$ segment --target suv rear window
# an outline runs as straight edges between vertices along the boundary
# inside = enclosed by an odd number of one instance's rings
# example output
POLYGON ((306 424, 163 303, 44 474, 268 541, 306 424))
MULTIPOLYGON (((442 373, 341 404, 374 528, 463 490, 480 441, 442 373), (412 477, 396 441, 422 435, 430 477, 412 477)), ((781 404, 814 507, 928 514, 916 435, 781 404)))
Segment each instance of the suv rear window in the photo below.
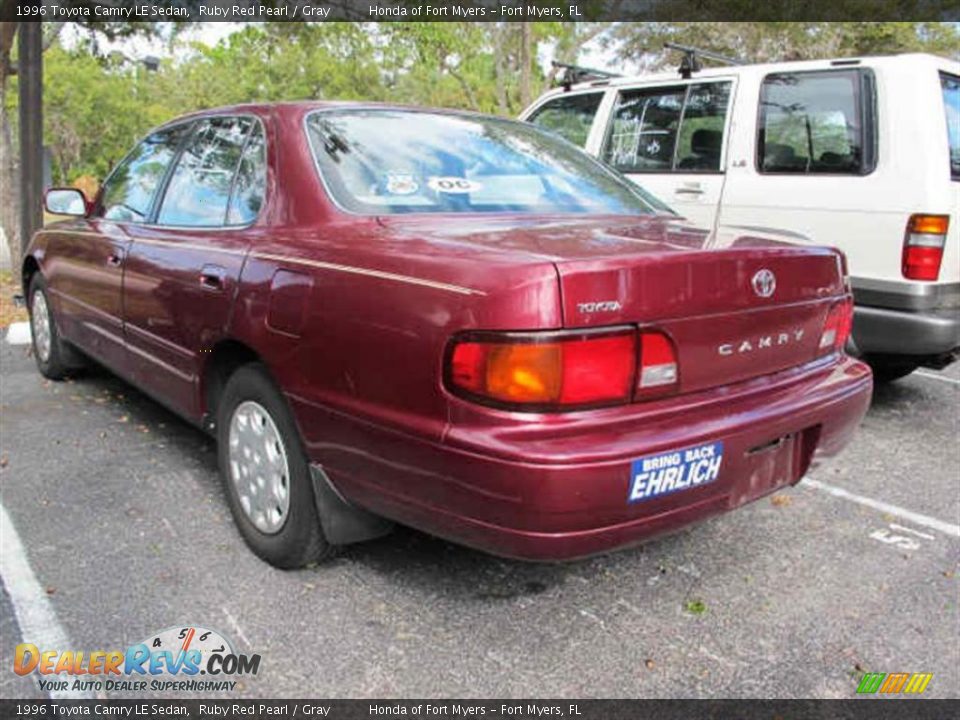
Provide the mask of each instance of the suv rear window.
POLYGON ((952 180, 960 180, 960 77, 949 75, 941 72, 940 77, 948 135, 950 172, 952 180))
POLYGON ((764 80, 761 88, 758 148, 758 170, 768 173, 831 174, 866 174, 873 169, 871 114, 864 110, 870 106, 864 97, 865 79, 859 71, 827 71, 819 72, 770 74, 764 80))
POLYGON ((574 95, 565 95, 547 102, 539 108, 528 118, 529 122, 555 133, 578 146, 584 148, 598 108, 603 96, 602 92, 594 92, 574 95))

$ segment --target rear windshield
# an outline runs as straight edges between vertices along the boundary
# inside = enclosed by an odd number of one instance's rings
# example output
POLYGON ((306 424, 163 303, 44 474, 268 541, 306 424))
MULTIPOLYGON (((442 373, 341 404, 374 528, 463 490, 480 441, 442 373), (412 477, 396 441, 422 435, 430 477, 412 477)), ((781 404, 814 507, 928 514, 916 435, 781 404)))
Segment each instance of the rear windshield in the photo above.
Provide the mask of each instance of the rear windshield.
POLYGON ((659 201, 646 197, 644 192, 567 142, 529 124, 480 116, 385 109, 315 111, 306 120, 309 141, 329 193, 339 205, 351 212, 371 214, 426 213, 542 213, 647 214, 667 209, 659 201))
POLYGON ((940 75, 949 144, 949 157, 951 176, 952 180, 960 180, 960 77, 941 73, 940 75))

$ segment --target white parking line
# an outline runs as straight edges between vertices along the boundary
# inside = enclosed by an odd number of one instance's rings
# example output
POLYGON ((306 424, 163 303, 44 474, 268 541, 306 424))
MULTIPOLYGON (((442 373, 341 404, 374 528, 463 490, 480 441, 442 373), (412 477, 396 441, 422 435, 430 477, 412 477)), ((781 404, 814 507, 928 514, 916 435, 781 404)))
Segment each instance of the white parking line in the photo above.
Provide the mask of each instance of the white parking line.
POLYGON ((28 321, 11 323, 8 328, 4 338, 7 343, 13 345, 23 345, 31 343, 31 329, 28 321))
POLYGON ((951 536, 960 538, 960 525, 947 522, 894 505, 856 494, 843 489, 808 477, 801 484, 827 493, 839 498, 846 499, 873 509, 896 516, 909 521, 951 536))
MULTIPOLYGON (((74 648, 63 628, 59 623, 48 596, 38 581, 30 566, 19 536, 5 508, 0 502, 0 576, 12 603, 23 640, 35 645, 41 650, 65 650, 74 648)), ((96 699, 95 695, 84 691, 50 690, 49 697, 53 700, 80 699, 96 699)))
POLYGON ((960 379, 953 378, 921 370, 916 370, 913 374, 923 377, 940 381, 956 385, 960 385, 960 379))

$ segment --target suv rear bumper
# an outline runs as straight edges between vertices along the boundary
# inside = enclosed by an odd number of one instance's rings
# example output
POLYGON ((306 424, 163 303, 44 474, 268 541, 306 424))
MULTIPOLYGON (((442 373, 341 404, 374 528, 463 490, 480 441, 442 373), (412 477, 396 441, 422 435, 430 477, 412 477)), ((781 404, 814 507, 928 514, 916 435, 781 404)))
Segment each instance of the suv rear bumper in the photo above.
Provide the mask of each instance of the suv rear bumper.
POLYGON ((858 350, 863 354, 885 354, 927 356, 939 356, 956 351, 960 345, 960 309, 929 310, 921 312, 857 305, 855 309, 853 335, 858 350))

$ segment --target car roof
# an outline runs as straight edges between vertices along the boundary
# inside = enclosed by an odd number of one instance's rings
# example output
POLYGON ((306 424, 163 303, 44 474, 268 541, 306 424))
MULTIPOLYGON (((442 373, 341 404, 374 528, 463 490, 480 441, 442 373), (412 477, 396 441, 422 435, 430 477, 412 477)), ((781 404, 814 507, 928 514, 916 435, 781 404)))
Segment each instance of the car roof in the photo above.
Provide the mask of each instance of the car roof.
MULTIPOLYGON (((761 74, 810 70, 864 67, 880 67, 894 65, 913 65, 920 69, 932 67, 954 72, 960 72, 960 62, 946 58, 925 53, 912 53, 896 55, 851 57, 749 64, 722 66, 706 66, 692 75, 690 79, 721 77, 750 73, 761 74)), ((681 78, 678 69, 653 73, 630 75, 599 80, 590 80, 571 85, 570 91, 578 91, 652 83, 676 81, 681 78)), ((565 90, 560 86, 545 93, 540 98, 563 94, 565 90)))
POLYGON ((277 112, 299 114, 314 110, 337 109, 369 109, 392 110, 486 117, 493 117, 510 122, 515 120, 463 109, 431 107, 369 101, 302 100, 296 101, 275 101, 260 103, 245 103, 207 108, 178 116, 155 128, 151 132, 173 125, 201 118, 228 115, 268 115, 277 112))

